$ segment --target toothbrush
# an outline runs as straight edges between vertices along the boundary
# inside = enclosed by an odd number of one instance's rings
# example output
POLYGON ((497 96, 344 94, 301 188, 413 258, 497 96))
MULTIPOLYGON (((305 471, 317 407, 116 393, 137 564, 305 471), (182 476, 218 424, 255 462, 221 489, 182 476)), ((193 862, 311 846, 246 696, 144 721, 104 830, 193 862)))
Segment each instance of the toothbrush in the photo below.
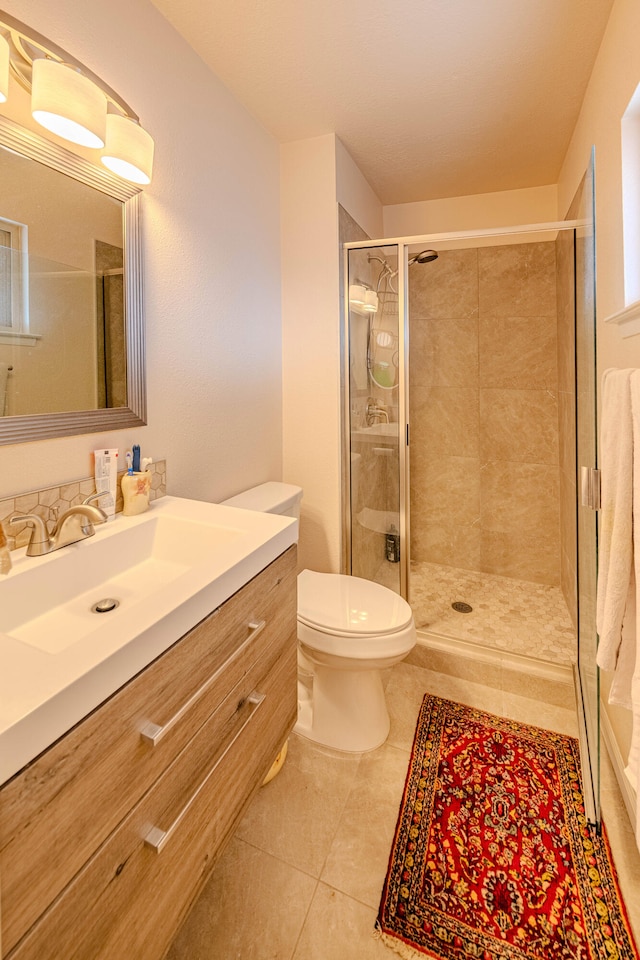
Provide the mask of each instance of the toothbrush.
POLYGON ((133 475, 132 456, 131 451, 127 451, 125 456, 127 465, 127 473, 129 476, 133 475))
POLYGON ((140 472, 140 445, 136 444, 132 446, 133 456, 133 472, 140 472))

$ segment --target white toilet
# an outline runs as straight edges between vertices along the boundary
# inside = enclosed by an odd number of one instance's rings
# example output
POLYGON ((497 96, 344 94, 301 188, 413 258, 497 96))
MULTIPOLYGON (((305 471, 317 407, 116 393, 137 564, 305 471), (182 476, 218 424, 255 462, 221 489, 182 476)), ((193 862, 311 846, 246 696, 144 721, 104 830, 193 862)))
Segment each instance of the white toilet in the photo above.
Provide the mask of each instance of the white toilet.
MULTIPOLYGON (((340 574, 329 574, 303 570, 298 577, 297 633, 299 644, 299 711, 296 732, 320 744, 347 752, 365 752, 375 749, 386 740, 389 730, 389 717, 385 700, 381 671, 405 658, 416 643, 416 630, 411 609, 405 600, 387 588, 371 581, 340 574)), ((224 505, 299 517, 302 488, 289 484, 269 482, 248 490, 226 501, 224 505)))

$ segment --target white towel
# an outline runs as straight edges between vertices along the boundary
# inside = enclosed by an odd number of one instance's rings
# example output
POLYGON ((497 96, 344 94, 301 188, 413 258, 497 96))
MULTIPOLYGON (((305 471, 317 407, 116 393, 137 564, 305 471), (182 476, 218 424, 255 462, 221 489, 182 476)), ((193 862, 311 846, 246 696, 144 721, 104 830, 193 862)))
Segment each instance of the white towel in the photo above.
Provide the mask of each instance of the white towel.
POLYGON ((631 370, 609 369, 603 374, 603 396, 601 426, 601 498, 597 600, 597 628, 599 636, 597 663, 600 668, 614 672, 618 660, 622 627, 631 577, 633 554, 633 527, 632 520, 633 498, 633 436, 631 398, 631 370))
POLYGON ((6 411, 7 384, 9 373, 9 364, 0 362, 0 416, 4 416, 6 411))

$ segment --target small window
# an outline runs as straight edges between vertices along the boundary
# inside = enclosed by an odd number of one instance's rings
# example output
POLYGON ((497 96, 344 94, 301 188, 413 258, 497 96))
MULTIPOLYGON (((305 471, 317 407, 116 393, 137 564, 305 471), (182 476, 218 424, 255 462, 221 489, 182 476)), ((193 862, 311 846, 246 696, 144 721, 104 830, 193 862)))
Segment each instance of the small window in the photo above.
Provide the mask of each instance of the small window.
POLYGON ((27 333, 29 328, 28 317, 28 285, 27 226, 0 218, 0 334, 17 333, 27 333))
POLYGON ((638 87, 623 116, 621 126, 622 166, 624 269, 625 306, 640 301, 640 87, 638 87))

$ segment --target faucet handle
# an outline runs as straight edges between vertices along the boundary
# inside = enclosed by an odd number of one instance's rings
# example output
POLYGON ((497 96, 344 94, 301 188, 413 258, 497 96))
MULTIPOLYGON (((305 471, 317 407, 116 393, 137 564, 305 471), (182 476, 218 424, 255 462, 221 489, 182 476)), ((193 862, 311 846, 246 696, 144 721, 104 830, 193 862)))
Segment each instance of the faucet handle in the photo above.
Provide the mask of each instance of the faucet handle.
POLYGON ((32 528, 31 536, 26 552, 28 556, 40 556, 49 552, 50 538, 45 524, 40 516, 33 514, 15 515, 9 518, 8 525, 13 526, 19 523, 24 523, 32 528))
POLYGON ((86 497, 82 502, 82 505, 88 505, 94 502, 96 502, 104 496, 111 496, 107 491, 95 491, 95 492, 86 497))

